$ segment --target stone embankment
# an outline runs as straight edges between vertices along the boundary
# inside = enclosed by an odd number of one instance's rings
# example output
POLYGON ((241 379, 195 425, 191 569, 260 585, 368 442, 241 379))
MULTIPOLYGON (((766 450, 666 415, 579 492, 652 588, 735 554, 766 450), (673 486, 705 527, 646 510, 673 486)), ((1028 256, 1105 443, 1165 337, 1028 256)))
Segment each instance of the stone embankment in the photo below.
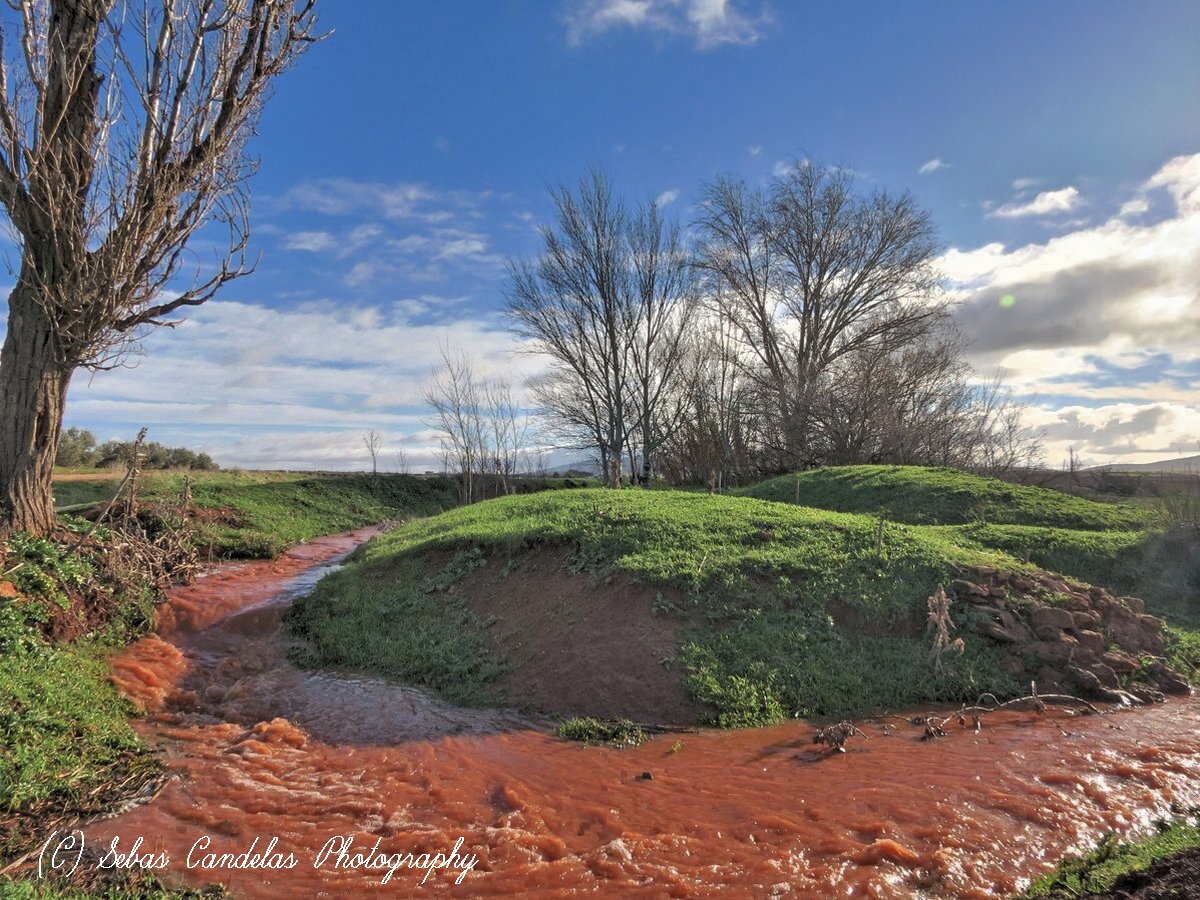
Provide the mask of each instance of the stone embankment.
POLYGON ((1165 644, 1162 620, 1146 613, 1141 598, 1114 596, 1106 590, 1055 576, 1005 572, 988 567, 976 567, 951 585, 955 597, 970 611, 968 617, 976 632, 1009 650, 1002 663, 1013 675, 1034 680, 1043 692, 1066 691, 1109 702, 1152 702, 1162 699, 1162 693, 1187 694, 1190 690, 1187 680, 1168 666, 1162 656, 1165 644))

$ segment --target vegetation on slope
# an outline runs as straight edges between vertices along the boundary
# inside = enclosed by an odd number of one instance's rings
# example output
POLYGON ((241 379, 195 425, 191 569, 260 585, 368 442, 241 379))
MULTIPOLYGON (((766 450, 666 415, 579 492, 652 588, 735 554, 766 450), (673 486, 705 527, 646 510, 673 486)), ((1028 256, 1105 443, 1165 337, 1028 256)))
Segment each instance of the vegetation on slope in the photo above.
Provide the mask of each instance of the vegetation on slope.
MULTIPOLYGON (((28 842, 47 817, 96 813, 154 773, 155 763, 127 723, 134 710, 109 683, 105 654, 148 629, 152 621, 154 589, 108 571, 104 549, 109 530, 101 527, 86 546, 76 551, 48 540, 16 535, 5 545, 0 586, 0 751, 0 860, 28 842), (68 644, 51 640, 49 623, 73 606, 87 607, 88 632, 68 644)), ((296 474, 219 472, 192 475, 193 511, 200 541, 218 556, 270 556, 293 542, 403 516, 429 514, 452 504, 455 490, 449 479, 425 479, 408 476, 309 476, 296 474)), ((148 476, 141 496, 147 504, 180 502, 183 475, 162 473, 148 476)), ((79 532, 90 528, 89 523, 64 517, 64 527, 79 532)))
POLYGON ((1129 530, 1147 527, 1155 518, 1148 510, 1126 505, 1084 499, 1048 489, 1013 484, 952 469, 883 465, 859 465, 839 467, 825 467, 779 477, 733 492, 740 495, 772 501, 877 516, 903 523, 958 525, 976 522, 1065 528, 1083 530, 1129 530))
MULTIPOLYGON (((499 566, 504 556, 544 543, 574 545, 576 568, 600 573, 623 572, 641 581, 680 588, 688 598, 688 608, 658 610, 684 617, 689 623, 680 661, 690 691, 711 710, 713 722, 726 726, 763 724, 794 714, 820 714, 975 697, 982 691, 1009 693, 1016 688, 987 647, 971 646, 940 675, 934 673, 922 629, 927 596, 964 565, 1020 564, 1001 553, 962 545, 940 530, 886 524, 880 539, 875 519, 754 500, 678 492, 581 490, 489 501, 409 524, 366 545, 293 610, 291 624, 309 643, 305 661, 314 665, 347 665, 398 675, 446 692, 459 692, 464 667, 479 675, 488 671, 481 642, 465 648, 472 622, 459 598, 435 595, 425 563, 430 550, 448 550, 499 566), (431 652, 406 638, 411 631, 423 634, 431 652), (439 650, 455 641, 455 655, 439 650)), ((486 689, 486 678, 474 679, 472 693, 486 689)))
MULTIPOLYGON (((1054 871, 1035 880, 1018 899, 1048 898, 1052 900, 1073 900, 1119 887, 1121 882, 1149 869, 1157 862, 1173 857, 1178 861, 1186 851, 1196 851, 1200 846, 1200 826, 1195 819, 1181 819, 1170 823, 1160 823, 1158 833, 1140 841, 1118 842, 1110 835, 1095 848, 1084 855, 1068 857, 1060 862, 1054 871)), ((1187 896, 1182 892, 1185 885, 1195 886, 1194 875, 1200 862, 1200 858, 1191 860, 1192 877, 1176 883, 1176 892, 1165 891, 1155 896, 1187 896)))

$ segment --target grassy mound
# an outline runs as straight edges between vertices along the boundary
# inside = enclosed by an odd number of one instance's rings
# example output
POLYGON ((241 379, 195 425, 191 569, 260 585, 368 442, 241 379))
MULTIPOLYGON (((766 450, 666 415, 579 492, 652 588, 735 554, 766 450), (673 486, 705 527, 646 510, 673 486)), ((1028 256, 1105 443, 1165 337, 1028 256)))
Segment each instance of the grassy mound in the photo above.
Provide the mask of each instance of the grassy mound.
POLYGON ((974 522, 1051 527, 1098 531, 1139 529, 1151 525, 1152 513, 1136 507, 1092 501, 1052 490, 1013 484, 952 469, 909 466, 862 465, 822 468, 782 476, 736 491, 739 495, 785 503, 883 517, 891 521, 919 524, 961 525, 974 522))
POLYGON ((461 698, 483 699, 501 661, 486 658, 479 622, 452 589, 457 574, 482 565, 510 568, 529 550, 544 543, 572 546, 574 568, 601 578, 613 573, 678 590, 684 602, 655 604, 657 614, 679 616, 688 623, 676 665, 693 696, 707 707, 712 722, 726 726, 763 724, 794 714, 825 714, 975 697, 981 692, 1009 693, 1016 688, 992 651, 975 642, 940 675, 933 671, 923 630, 927 596, 966 565, 1021 565, 1006 553, 957 541, 956 535, 936 529, 886 523, 881 537, 874 518, 739 498, 670 491, 579 490, 489 501, 409 524, 366 545, 292 610, 291 626, 308 643, 304 661, 312 665, 344 665, 391 674, 461 698))

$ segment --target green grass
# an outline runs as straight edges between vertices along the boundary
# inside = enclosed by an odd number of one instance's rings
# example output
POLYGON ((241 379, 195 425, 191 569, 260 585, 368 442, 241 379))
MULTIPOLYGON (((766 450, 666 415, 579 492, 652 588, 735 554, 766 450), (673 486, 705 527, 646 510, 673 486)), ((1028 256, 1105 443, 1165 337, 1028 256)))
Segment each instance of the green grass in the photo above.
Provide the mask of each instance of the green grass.
POLYGON ((482 562, 480 555, 466 552, 457 555, 440 574, 428 574, 420 560, 406 558, 360 577, 354 563, 322 579, 313 592, 295 603, 285 617, 294 635, 302 640, 291 655, 299 663, 310 666, 347 666, 383 674, 436 690, 450 701, 465 705, 482 705, 492 700, 490 685, 501 672, 501 666, 486 657, 480 624, 464 605, 446 591, 459 576, 482 562))
POLYGON ((572 717, 562 722, 555 730, 556 735, 566 740, 592 744, 605 744, 617 747, 630 747, 637 746, 648 740, 649 736, 642 727, 628 719, 606 720, 589 717, 572 717))
POLYGON ((46 881, 13 881, 0 878, 0 900, 213 900, 229 896, 222 886, 214 885, 201 889, 165 887, 153 874, 135 871, 110 873, 99 882, 86 888, 64 886, 46 881))
POLYGON ((1200 826, 1194 821, 1180 820, 1173 823, 1164 823, 1156 835, 1140 841, 1119 843, 1109 837, 1087 854, 1062 860, 1055 871, 1036 879, 1026 891, 1019 895, 1020 900, 1035 898, 1050 898, 1054 900, 1067 900, 1109 890, 1120 876, 1127 873, 1143 871, 1159 860, 1190 848, 1200 847, 1200 826))
MULTIPOLYGON (((197 541, 218 558, 258 558, 275 556, 294 543, 322 535, 351 530, 389 519, 432 514, 456 504, 455 486, 449 478, 402 475, 323 474, 252 471, 219 471, 215 472, 149 472, 144 475, 141 497, 148 502, 179 503, 185 478, 190 476, 193 501, 197 507, 224 513, 219 519, 200 524, 197 541)), ((109 500, 120 481, 107 482, 55 482, 55 494, 59 508, 109 500)))
MULTIPOLYGON (((722 726, 763 724, 794 714, 831 714, 927 701, 975 698, 982 691, 1009 693, 1016 688, 989 649, 973 645, 940 676, 932 673, 922 626, 926 599, 938 583, 947 583, 963 564, 1018 564, 1003 553, 959 544, 952 533, 903 525, 886 525, 881 544, 872 518, 754 500, 684 492, 590 489, 493 500, 411 523, 362 547, 342 570, 323 581, 312 598, 297 604, 293 627, 318 648, 305 659, 312 665, 342 665, 407 677, 406 668, 417 667, 421 683, 444 691, 455 683, 448 667, 417 646, 394 651, 407 629, 430 635, 430 646, 441 647, 450 637, 433 637, 442 628, 460 635, 470 624, 455 597, 429 590, 424 558, 430 550, 448 550, 502 558, 542 543, 575 545, 575 566, 598 572, 622 571, 646 583, 678 587, 687 594, 687 637, 682 652, 686 683, 722 726), (835 621, 832 612, 870 624, 865 634, 835 621)), ((470 671, 482 671, 482 649, 464 655, 470 671)))
POLYGON ((838 511, 884 516, 888 520, 913 524, 965 524, 974 522, 1055 527, 1083 530, 1137 530, 1151 525, 1156 515, 1150 510, 1130 505, 1093 501, 1046 489, 1017 485, 952 469, 907 466, 861 465, 821 468, 782 476, 733 492, 738 495, 838 511))

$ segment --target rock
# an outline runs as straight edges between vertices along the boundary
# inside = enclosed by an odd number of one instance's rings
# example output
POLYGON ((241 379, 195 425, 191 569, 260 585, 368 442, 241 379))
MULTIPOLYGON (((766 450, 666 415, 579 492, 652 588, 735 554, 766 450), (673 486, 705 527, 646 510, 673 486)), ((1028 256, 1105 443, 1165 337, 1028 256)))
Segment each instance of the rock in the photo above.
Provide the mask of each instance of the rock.
POLYGON ((1119 602, 1131 610, 1136 613, 1144 613, 1145 609, 1144 601, 1136 597, 1127 597, 1123 596, 1118 598, 1119 602))
POLYGON ((1146 631, 1153 633, 1162 631, 1164 624, 1163 620, 1152 615, 1146 614, 1138 614, 1136 619, 1146 631))
POLYGON ((1105 686, 1093 672, 1073 666, 1069 666, 1066 671, 1068 677, 1070 681, 1084 698, 1096 699, 1113 703, 1121 703, 1123 698, 1115 691, 1105 686))
POLYGON ((1114 670, 1108 665, 1102 662, 1094 662, 1087 668, 1092 674, 1096 676, 1102 685, 1107 688, 1114 689, 1119 687, 1119 680, 1114 670))
POLYGON ((1072 617, 1074 621, 1074 627, 1081 629, 1092 629, 1101 622, 1101 615, 1096 611, 1089 609, 1072 611, 1072 617))
POLYGON ((1007 584, 1015 577, 1013 573, 1007 572, 997 572, 993 577, 995 582, 999 584, 1007 584))
POLYGON ((1030 642, 1019 647, 1019 652, 1042 662, 1054 665, 1061 666, 1070 661, 1077 645, 1075 641, 1067 636, 1062 636, 1066 639, 1050 641, 1045 640, 1030 642))
POLYGON ((1011 586, 1016 589, 1025 592, 1031 592, 1036 586, 1036 582, 1027 577, 1021 576, 1016 576, 1011 579, 1011 586))
POLYGON ((1002 586, 998 585, 994 585, 987 590, 991 598, 1003 600, 1007 597, 1007 590, 1002 586))
POLYGON ((1043 627, 1059 629, 1073 628, 1075 623, 1071 612, 1062 608, 1046 606, 1035 607, 1032 613, 1030 619, 1036 631, 1043 627))
POLYGON ((990 578, 995 576, 999 573, 996 568, 988 566, 978 566, 973 568, 977 574, 984 578, 990 578))
POLYGON ((20 595, 16 587, 11 582, 5 581, 0 581, 0 598, 16 598, 20 595))
POLYGON ((1102 654, 1100 658, 1101 662, 1109 667, 1118 675, 1130 674, 1138 670, 1139 664, 1136 659, 1119 649, 1113 649, 1102 654))
POLYGON ((1132 686, 1129 692, 1141 702, 1146 704, 1153 703, 1161 703, 1165 701, 1165 697, 1161 692, 1145 686, 1132 686))
POLYGON ((1002 670, 1011 675, 1018 676, 1022 674, 1025 670, 1025 666, 1023 662, 1018 656, 1006 656, 1000 660, 1000 666, 1002 670))
POLYGON ((1191 692, 1190 686, 1185 678, 1179 673, 1171 669, 1164 662, 1156 661, 1144 667, 1143 672, 1156 687, 1165 693, 1185 695, 1191 692))
POLYGON ((1078 593, 1073 593, 1068 596, 1067 604, 1068 608, 1074 611, 1089 611, 1091 607, 1090 601, 1086 595, 1078 593))
POLYGON ((1161 632, 1149 630, 1136 618, 1122 619, 1110 621, 1108 628, 1112 641, 1129 654, 1141 654, 1160 655, 1164 647, 1164 641, 1161 632))
POLYGON ((988 597, 988 590, 977 584, 964 580, 960 579, 954 581, 951 586, 952 590, 961 600, 971 596, 978 597, 988 597))
POLYGON ((1029 641, 1031 636, 1028 630, 1022 625, 1014 621, 1011 626, 1005 627, 1001 621, 989 621, 980 628, 980 632, 984 635, 1002 643, 1025 643, 1029 641))
POLYGON ((1047 641, 1056 641, 1063 634, 1063 629, 1052 625, 1036 625, 1033 630, 1039 639, 1047 641))
POLYGON ((1102 653, 1105 647, 1106 641, 1103 635, 1097 632, 1089 630, 1080 630, 1076 637, 1081 647, 1097 654, 1102 653))
POLYGON ((1061 692, 1063 688, 1060 678, 1060 672, 1049 666, 1043 666, 1038 672, 1036 681, 1038 689, 1040 693, 1054 693, 1061 692))

